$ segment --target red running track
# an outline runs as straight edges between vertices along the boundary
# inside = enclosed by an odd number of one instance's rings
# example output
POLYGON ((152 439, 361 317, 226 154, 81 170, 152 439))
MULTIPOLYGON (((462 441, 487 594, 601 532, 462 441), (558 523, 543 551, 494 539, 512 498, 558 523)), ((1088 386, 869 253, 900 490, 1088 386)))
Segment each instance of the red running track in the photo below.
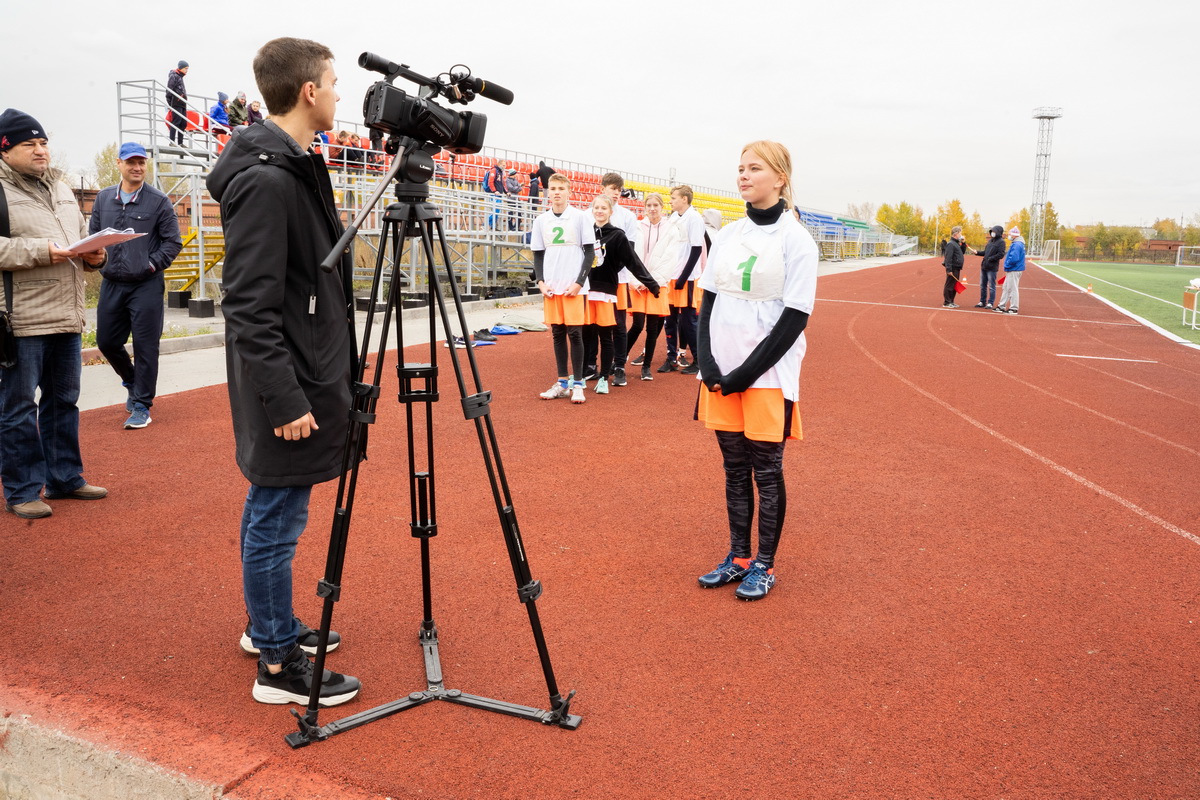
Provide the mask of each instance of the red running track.
MULTIPOLYGON (((1200 352, 1171 343, 1035 268, 1023 279, 1021 316, 939 307, 943 270, 931 259, 820 279, 801 403, 806 439, 787 448, 789 512, 772 595, 751 605, 694 581, 726 553, 721 468, 713 437, 690 419, 697 384, 677 373, 619 388, 580 407, 535 399, 554 376, 548 335, 526 333, 477 352, 533 572, 547 590, 538 603, 560 687, 579 691, 573 708, 585 721, 573 732, 443 703, 429 704, 294 752, 281 739, 294 728, 287 711, 250 700, 255 661, 236 647, 243 621, 236 533, 245 485, 235 467, 223 386, 162 398, 146 431, 120 431, 120 407, 84 413, 86 476, 112 490, 103 503, 58 502, 52 518, 31 523, 0 517, 0 586, 9 645, 0 654, 0 707, 230 790, 232 798, 402 797, 1191 798, 1200 795, 1197 572, 1200 567, 1200 505, 1194 479, 1200 457, 1200 352)), ((497 525, 472 425, 463 421, 446 380, 437 413, 440 536, 433 540, 434 599, 447 687, 544 708, 546 691, 497 525)), ((343 594, 334 619, 346 642, 329 663, 364 680, 363 696, 320 717, 323 723, 423 689, 417 547, 410 534, 401 410, 386 387, 350 535, 343 594)), ((297 607, 315 625, 334 488, 319 488, 297 560, 297 607)))

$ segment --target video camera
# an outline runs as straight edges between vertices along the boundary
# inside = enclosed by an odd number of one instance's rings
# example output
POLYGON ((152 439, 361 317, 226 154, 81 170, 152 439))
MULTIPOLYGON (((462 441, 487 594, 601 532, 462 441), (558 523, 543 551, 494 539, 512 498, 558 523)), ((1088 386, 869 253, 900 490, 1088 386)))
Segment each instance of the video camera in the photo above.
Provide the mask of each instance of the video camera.
POLYGON ((372 53, 363 52, 358 61, 360 67, 386 75, 385 79, 372 85, 365 95, 363 109, 364 123, 373 130, 389 136, 387 151, 394 154, 398 148, 397 138, 404 137, 438 146, 457 154, 477 153, 482 149, 486 128, 486 115, 467 111, 456 112, 439 105, 432 99, 439 94, 452 103, 466 104, 479 95, 507 105, 513 103, 512 91, 472 76, 468 67, 458 65, 434 79, 421 75, 402 64, 398 65, 372 53), (416 97, 391 84, 398 75, 423 87, 416 97))

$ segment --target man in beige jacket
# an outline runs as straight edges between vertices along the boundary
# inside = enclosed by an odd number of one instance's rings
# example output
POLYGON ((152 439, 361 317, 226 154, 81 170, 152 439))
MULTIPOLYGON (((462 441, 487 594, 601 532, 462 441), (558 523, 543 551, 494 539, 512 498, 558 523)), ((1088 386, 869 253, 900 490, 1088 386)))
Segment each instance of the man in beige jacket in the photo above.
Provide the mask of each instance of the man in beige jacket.
POLYGON ((79 443, 79 399, 81 375, 81 334, 84 324, 84 273, 105 263, 104 250, 77 255, 68 248, 87 235, 87 226, 76 199, 59 171, 50 168, 46 130, 32 116, 10 108, 0 114, 0 185, 7 208, 7 231, 0 222, 0 307, 6 307, 11 295, 13 327, 17 338, 17 364, 0 370, 0 473, 6 510, 26 519, 44 518, 53 512, 44 499, 101 499, 108 491, 85 482, 79 443))

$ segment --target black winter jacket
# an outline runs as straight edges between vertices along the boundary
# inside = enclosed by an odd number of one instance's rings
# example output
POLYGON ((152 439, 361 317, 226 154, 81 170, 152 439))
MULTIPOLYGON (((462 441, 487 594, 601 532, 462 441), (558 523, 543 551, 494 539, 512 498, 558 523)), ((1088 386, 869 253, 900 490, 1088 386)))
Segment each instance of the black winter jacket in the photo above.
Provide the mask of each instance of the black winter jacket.
POLYGON ((183 108, 186 104, 187 93, 185 86, 183 73, 177 69, 171 71, 168 76, 166 99, 167 105, 176 108, 183 108))
POLYGON ((137 283, 154 278, 162 279, 163 271, 168 268, 181 250, 182 244, 177 217, 168 197, 160 191, 148 185, 143 185, 133 200, 127 204, 121 203, 118 184, 101 190, 97 195, 89 222, 89 233, 93 234, 106 228, 121 230, 132 228, 135 232, 147 235, 107 248, 108 259, 101 270, 103 278, 123 283, 137 283))
POLYGON ((1003 237, 1003 228, 996 227, 992 229, 993 233, 997 233, 997 235, 989 239, 984 252, 981 268, 984 271, 997 271, 1003 259, 1006 247, 1003 237))
POLYGON ((950 239, 945 246, 943 265, 947 271, 960 270, 964 264, 964 252, 962 247, 956 239, 950 239))
POLYGON ((615 295, 618 291, 620 270, 625 267, 657 297, 660 287, 636 254, 623 231, 609 222, 602 227, 594 228, 597 238, 596 251, 596 259, 588 275, 589 290, 615 295))
POLYGON ((227 249, 223 273, 228 385, 238 466, 251 483, 271 487, 306 486, 340 476, 348 425, 354 356, 353 317, 350 286, 352 259, 347 252, 332 272, 326 273, 319 266, 342 233, 324 160, 317 154, 296 155, 275 124, 252 125, 230 141, 206 181, 211 194, 220 202, 227 249), (289 442, 272 431, 311 413, 319 427, 309 438, 289 442))

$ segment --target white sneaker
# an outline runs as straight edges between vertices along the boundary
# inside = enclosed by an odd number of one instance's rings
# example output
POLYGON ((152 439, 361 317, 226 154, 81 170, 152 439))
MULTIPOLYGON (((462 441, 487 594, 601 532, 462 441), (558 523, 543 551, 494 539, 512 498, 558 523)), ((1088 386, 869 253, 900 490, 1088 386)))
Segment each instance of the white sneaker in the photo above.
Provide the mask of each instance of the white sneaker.
POLYGON ((567 397, 570 393, 568 389, 560 383, 556 381, 548 390, 538 395, 543 399, 557 399, 567 397))
POLYGON ((570 398, 572 403, 577 404, 581 404, 586 402, 586 398, 584 392, 585 384, 582 382, 576 382, 570 392, 570 398))

